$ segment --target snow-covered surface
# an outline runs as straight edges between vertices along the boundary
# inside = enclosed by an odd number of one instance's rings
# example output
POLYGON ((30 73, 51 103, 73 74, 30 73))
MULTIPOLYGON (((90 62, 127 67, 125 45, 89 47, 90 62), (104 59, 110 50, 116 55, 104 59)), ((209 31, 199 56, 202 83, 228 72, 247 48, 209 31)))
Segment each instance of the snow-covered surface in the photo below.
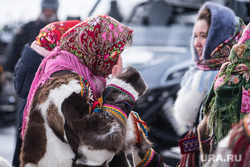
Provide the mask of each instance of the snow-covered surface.
POLYGON ((15 126, 9 126, 11 127, 1 128, 0 129, 0 156, 1 156, 9 162, 10 162, 11 164, 14 153, 15 145, 16 138, 15 140, 16 132, 15 126))

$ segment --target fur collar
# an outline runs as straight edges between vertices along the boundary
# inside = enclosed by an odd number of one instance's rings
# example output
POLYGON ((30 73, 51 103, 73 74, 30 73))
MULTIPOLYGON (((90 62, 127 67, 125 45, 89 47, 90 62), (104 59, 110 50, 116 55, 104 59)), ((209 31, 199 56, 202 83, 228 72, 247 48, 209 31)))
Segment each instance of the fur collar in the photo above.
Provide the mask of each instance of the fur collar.
MULTIPOLYGON (((185 86, 180 89, 177 95, 177 98, 174 105, 174 115, 178 123, 182 124, 183 125, 188 125, 192 126, 195 122, 202 102, 205 98, 208 90, 201 92, 199 92, 199 84, 201 81, 203 71, 199 70, 189 78, 190 80, 186 82, 191 82, 190 87, 189 89, 185 86)), ((204 86, 208 85, 204 82, 204 86)))

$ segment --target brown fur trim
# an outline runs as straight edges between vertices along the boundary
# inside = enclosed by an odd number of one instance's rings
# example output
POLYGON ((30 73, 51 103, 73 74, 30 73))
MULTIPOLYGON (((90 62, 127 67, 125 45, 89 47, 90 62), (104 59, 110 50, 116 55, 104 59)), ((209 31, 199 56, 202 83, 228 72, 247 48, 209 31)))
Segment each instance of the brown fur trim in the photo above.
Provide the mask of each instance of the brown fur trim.
MULTIPOLYGON (((27 163, 32 163, 36 164, 42 159, 46 152, 46 148, 47 142, 45 124, 43 117, 38 109, 38 106, 43 103, 47 100, 51 89, 57 88, 63 84, 68 84, 70 80, 75 79, 79 80, 79 76, 73 72, 67 71, 61 71, 52 75, 53 78, 49 80, 40 88, 37 91, 32 102, 31 109, 29 115, 29 119, 26 130, 20 156, 21 167, 22 167, 27 163)), ((58 138, 65 142, 63 128, 64 130, 63 120, 57 111, 58 110, 54 104, 50 104, 50 105, 47 111, 48 119, 49 126, 51 127, 58 138)))
POLYGON ((63 142, 66 142, 64 138, 64 124, 63 119, 59 114, 58 109, 54 104, 50 104, 49 108, 48 106, 47 115, 47 120, 50 127, 58 138, 63 142))
POLYGON ((153 144, 148 138, 144 136, 144 132, 141 130, 140 129, 140 134, 142 141, 141 139, 141 143, 136 143, 136 147, 138 152, 137 153, 141 159, 143 159, 145 155, 146 155, 148 150, 151 148, 152 148, 153 144))
POLYGON ((67 84, 73 79, 79 80, 79 75, 70 71, 60 71, 51 75, 51 76, 53 79, 48 80, 42 87, 38 89, 36 93, 32 102, 31 109, 32 110, 33 110, 40 104, 46 101, 48 97, 50 90, 55 88, 59 87, 64 84, 67 84))
POLYGON ((84 102, 84 98, 79 94, 73 93, 72 95, 67 98, 66 98, 62 104, 61 109, 65 118, 65 124, 64 126, 66 135, 69 143, 75 153, 77 154, 80 141, 79 136, 78 138, 78 133, 76 129, 76 124, 83 116, 88 114, 89 105, 88 104, 84 102))
POLYGON ((28 127, 25 134, 24 138, 24 142, 21 150, 20 159, 20 167, 21 167, 25 166, 23 165, 29 162, 37 164, 39 161, 44 155, 46 151, 46 146, 47 142, 45 129, 44 120, 40 112, 41 111, 36 110, 32 110, 29 117, 28 127))
POLYGON ((92 146, 92 149, 105 149, 109 151, 116 152, 122 147, 125 140, 126 133, 126 129, 124 124, 120 122, 109 113, 104 112, 106 113, 99 113, 95 114, 87 115, 86 116, 81 118, 77 123, 76 121, 76 129, 79 135, 80 139, 80 145, 83 145, 81 144, 92 146), (118 129, 120 129, 114 132, 110 133, 110 128, 111 130, 114 125, 118 129), (102 138, 99 137, 94 134, 97 134, 103 136, 102 138))

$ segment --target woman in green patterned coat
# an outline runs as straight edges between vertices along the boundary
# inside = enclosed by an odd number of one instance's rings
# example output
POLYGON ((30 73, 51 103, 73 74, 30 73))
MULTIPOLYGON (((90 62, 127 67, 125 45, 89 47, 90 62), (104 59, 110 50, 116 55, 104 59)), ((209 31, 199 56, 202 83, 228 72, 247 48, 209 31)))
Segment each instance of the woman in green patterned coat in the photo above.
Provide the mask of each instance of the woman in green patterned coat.
MULTIPOLYGON (((245 25, 240 18, 235 16, 234 12, 230 9, 224 6, 209 2, 206 2, 201 8, 198 13, 198 17, 193 30, 193 35, 191 43, 191 49, 192 57, 196 64, 196 66, 189 69, 184 76, 174 107, 174 112, 176 120, 181 124, 188 125, 190 129, 189 133, 184 140, 188 139, 191 137, 196 137, 196 144, 197 142, 197 126, 203 117, 201 109, 212 85, 214 79, 223 63, 228 61, 228 56, 233 45, 237 43, 241 35, 245 25)), ((195 146, 189 154, 195 154, 194 158, 189 159, 190 157, 187 152, 183 153, 183 158, 181 158, 181 164, 185 164, 187 166, 198 166, 198 164, 188 164, 185 162, 200 162, 193 159, 198 159, 199 155, 199 148, 195 146), (189 158, 186 160, 185 156, 189 158)), ((185 148, 180 145, 182 150, 185 148)))
POLYGON ((250 84, 249 80, 250 74, 250 33, 250 24, 248 24, 244 31, 242 36, 237 44, 232 47, 229 58, 230 62, 224 63, 221 68, 216 77, 204 106, 204 113, 206 115, 198 127, 198 131, 200 143, 202 143, 209 138, 212 140, 211 145, 200 144, 203 154, 203 158, 205 158, 205 154, 210 154, 214 152, 214 149, 218 142, 225 137, 232 128, 246 115, 250 112, 250 84))

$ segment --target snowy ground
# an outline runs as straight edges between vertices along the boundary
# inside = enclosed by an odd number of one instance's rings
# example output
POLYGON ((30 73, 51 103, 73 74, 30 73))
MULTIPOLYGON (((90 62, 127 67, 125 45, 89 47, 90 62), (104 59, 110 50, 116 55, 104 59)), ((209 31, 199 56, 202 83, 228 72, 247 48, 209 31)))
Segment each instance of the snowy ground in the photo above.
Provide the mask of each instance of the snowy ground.
POLYGON ((11 163, 12 161, 13 156, 15 147, 15 134, 16 136, 15 126, 10 126, 12 127, 0 128, 0 156, 1 156, 7 160, 7 161, 11 163))

